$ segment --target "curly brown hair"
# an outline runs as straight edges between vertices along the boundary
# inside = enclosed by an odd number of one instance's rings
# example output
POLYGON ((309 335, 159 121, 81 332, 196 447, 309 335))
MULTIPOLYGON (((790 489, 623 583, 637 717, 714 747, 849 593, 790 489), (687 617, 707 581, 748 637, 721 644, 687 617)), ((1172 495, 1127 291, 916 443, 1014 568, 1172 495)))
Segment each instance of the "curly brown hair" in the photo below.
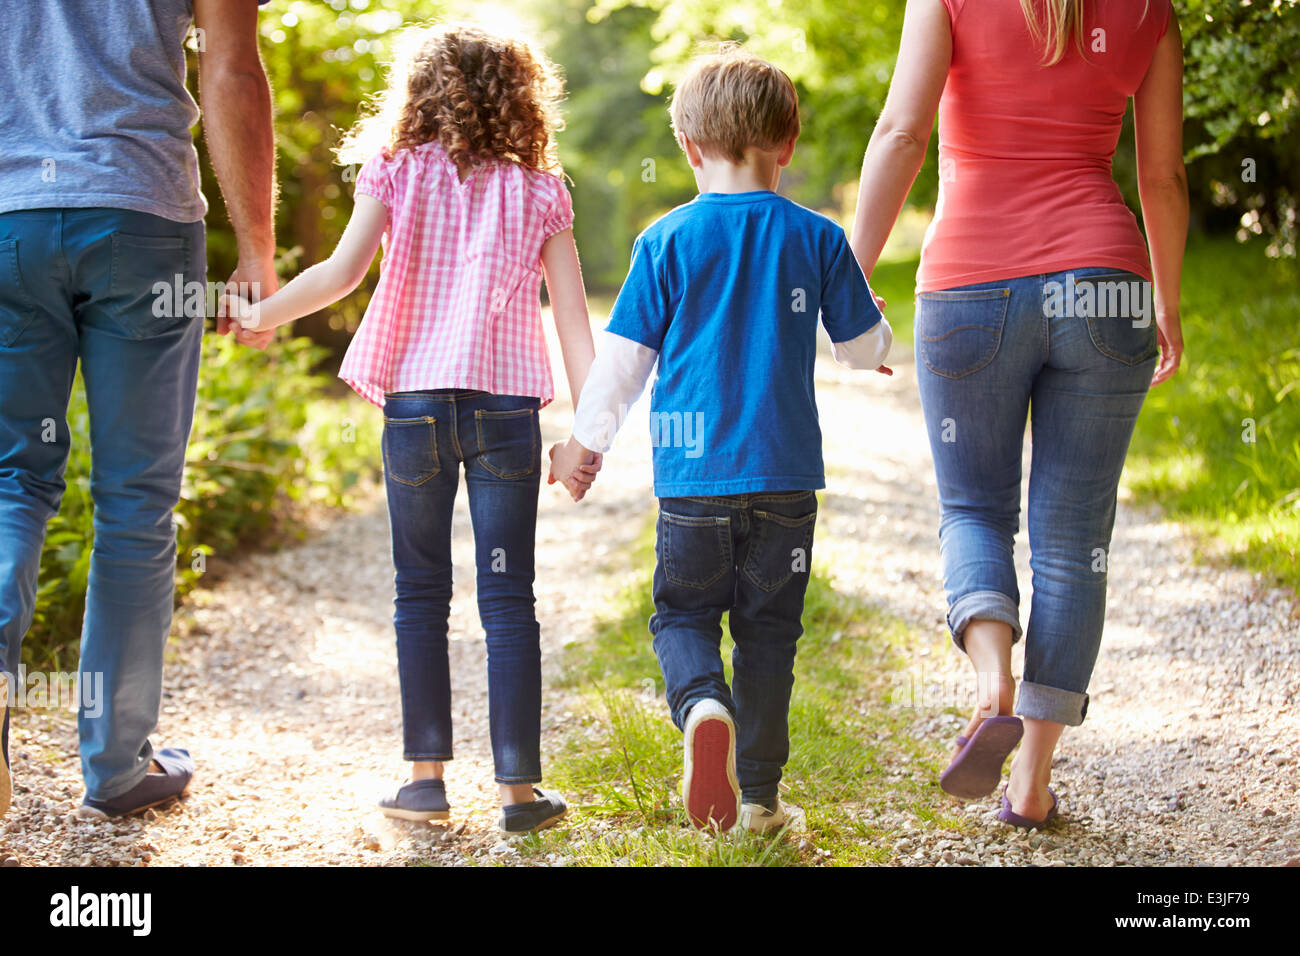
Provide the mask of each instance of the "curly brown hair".
POLYGON ((538 170, 561 172, 552 133, 562 128, 558 105, 564 91, 559 69, 523 38, 498 36, 468 23, 416 28, 404 35, 385 91, 380 95, 376 110, 346 135, 338 151, 341 162, 362 162, 382 148, 388 156, 436 140, 462 172, 476 164, 496 160, 514 161, 538 170))

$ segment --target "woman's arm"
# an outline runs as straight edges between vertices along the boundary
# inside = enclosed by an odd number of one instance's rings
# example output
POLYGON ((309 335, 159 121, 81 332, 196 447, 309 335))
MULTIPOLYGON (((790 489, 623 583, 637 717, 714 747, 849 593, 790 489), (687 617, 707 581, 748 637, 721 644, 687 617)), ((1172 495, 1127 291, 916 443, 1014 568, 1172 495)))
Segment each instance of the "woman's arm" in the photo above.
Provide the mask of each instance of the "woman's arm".
POLYGON ((572 229, 565 229, 549 238, 542 247, 541 258, 549 299, 560 344, 572 402, 576 409, 594 357, 594 349, 584 285, 572 229))
POLYGON ((331 256, 326 260, 307 269, 270 297, 250 306, 239 306, 241 313, 237 316, 245 329, 268 330, 308 315, 336 302, 354 290, 364 278, 380 244, 387 221, 388 209, 372 196, 358 193, 353 212, 343 235, 331 256))
POLYGON ((947 10, 940 0, 908 0, 897 62, 886 101, 872 135, 864 159, 850 245, 865 275, 869 278, 924 159, 951 60, 951 26, 947 10))
POLYGON ((1134 113, 1140 199, 1149 248, 1155 287, 1154 298, 1161 357, 1150 384, 1157 385, 1177 373, 1183 350, 1179 306, 1181 274, 1189 217, 1188 185, 1182 154, 1182 85, 1183 63, 1180 31, 1173 13, 1167 30, 1156 46, 1146 77, 1134 96, 1134 113))

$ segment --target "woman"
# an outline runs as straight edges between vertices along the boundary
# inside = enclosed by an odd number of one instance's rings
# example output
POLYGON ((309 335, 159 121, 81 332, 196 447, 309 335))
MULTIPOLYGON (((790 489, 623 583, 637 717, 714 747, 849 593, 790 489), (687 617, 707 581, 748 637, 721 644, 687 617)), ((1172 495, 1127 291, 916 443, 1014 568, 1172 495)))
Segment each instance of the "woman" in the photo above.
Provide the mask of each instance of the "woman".
POLYGON ((941 500, 940 536, 950 631, 977 671, 975 712, 940 783, 949 792, 968 799, 992 793, 1001 778, 1002 762, 1024 735, 1003 796, 1001 819, 1016 826, 1039 826, 1057 814, 1057 799, 1048 786, 1053 754, 1064 727, 1082 723, 1103 625, 1108 555, 1119 479, 1133 427, 1148 388, 1175 374, 1183 351, 1177 302, 1189 206, 1181 143, 1182 44, 1167 0, 999 0, 909 0, 892 87, 866 153, 851 245, 869 277, 924 156, 937 107, 939 115, 940 198, 921 253, 915 324, 917 372, 941 500), (1012 549, 1019 521, 1022 445, 1027 414, 1033 441, 1028 520, 1034 595, 1027 626, 1024 676, 1014 718, 1011 645, 1022 636, 1012 549), (1144 239, 1111 177, 1111 163, 1129 96, 1133 97, 1144 239))

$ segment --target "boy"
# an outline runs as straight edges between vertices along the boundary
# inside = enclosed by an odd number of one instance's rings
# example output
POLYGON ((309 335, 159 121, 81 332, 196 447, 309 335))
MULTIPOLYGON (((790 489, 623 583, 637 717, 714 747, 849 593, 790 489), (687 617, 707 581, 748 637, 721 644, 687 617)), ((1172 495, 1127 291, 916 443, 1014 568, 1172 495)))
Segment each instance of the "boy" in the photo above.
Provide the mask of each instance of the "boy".
POLYGON ((788 76, 771 64, 735 48, 694 61, 669 107, 675 134, 693 169, 701 195, 650 225, 636 240, 630 267, 578 406, 572 437, 554 449, 552 475, 561 478, 610 445, 623 412, 635 401, 657 360, 651 415, 655 493, 659 503, 651 630, 674 723, 685 732, 684 803, 694 825, 726 830, 736 823, 762 833, 782 827, 787 815, 777 789, 788 754, 788 711, 817 506, 815 490, 825 486, 813 377, 819 312, 840 362, 855 368, 878 368, 893 338, 843 233, 836 223, 775 194, 781 168, 789 164, 799 131, 797 94, 788 76), (733 687, 727 687, 720 654, 721 618, 726 611, 735 643, 733 687))

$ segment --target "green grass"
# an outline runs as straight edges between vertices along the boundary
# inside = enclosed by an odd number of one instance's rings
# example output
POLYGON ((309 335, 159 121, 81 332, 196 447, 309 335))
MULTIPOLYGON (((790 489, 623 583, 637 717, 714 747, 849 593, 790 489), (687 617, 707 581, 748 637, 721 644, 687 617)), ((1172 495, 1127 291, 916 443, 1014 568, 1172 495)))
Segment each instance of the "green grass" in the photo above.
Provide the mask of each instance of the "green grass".
MULTIPOLYGON (((651 613, 650 570, 653 566, 652 537, 645 538, 635 555, 644 570, 591 640, 573 648, 566 660, 562 684, 577 694, 575 725, 547 765, 547 780, 565 792, 575 810, 565 826, 525 839, 520 853, 531 858, 561 858, 571 865, 779 865, 887 863, 892 859, 893 825, 878 820, 879 809, 904 809, 930 826, 965 833, 968 825, 936 787, 940 757, 927 741, 914 739, 908 729, 917 712, 888 702, 891 682, 903 668, 906 629, 837 590, 814 568, 807 596, 790 718, 792 751, 783 779, 790 789, 783 799, 805 811, 808 832, 759 837, 736 830, 719 838, 690 827, 680 803, 681 736, 670 721, 662 696, 663 685, 645 625, 651 613)), ((724 633, 723 660, 729 662, 731 640, 724 633)))
POLYGON ((1229 240, 1201 241, 1189 245, 1182 296, 1185 360, 1177 377, 1151 391, 1139 420, 1127 466, 1126 481, 1142 501, 1157 502, 1168 516, 1185 522, 1201 534, 1202 552, 1263 573, 1270 582, 1300 589, 1300 319, 1300 278, 1296 263, 1267 260, 1259 242, 1243 245, 1229 240))

